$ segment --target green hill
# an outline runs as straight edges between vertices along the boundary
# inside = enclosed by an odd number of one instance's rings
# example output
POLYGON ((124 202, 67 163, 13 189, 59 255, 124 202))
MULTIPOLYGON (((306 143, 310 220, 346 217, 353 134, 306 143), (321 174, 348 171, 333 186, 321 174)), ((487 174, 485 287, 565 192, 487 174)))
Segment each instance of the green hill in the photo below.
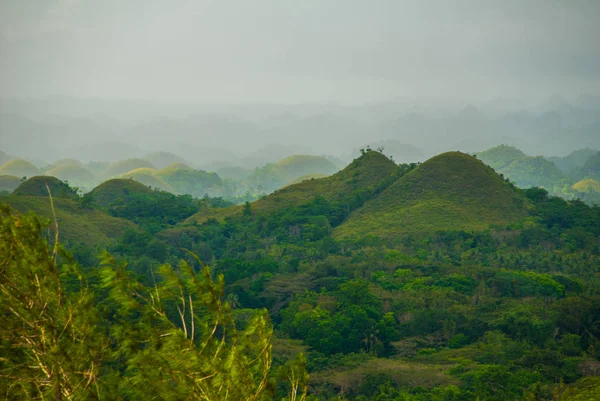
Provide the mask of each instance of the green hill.
POLYGON ((132 179, 150 187, 166 191, 173 192, 173 188, 157 176, 158 170, 151 168, 138 168, 122 175, 121 178, 132 179))
POLYGON ((286 186, 297 184, 308 180, 324 178, 328 176, 327 174, 320 174, 316 173, 318 174, 308 174, 297 178, 285 185, 286 186))
POLYGON ((93 199, 95 204, 102 207, 109 206, 115 203, 121 202, 125 202, 134 195, 139 194, 148 194, 152 193, 152 190, 143 184, 132 179, 111 179, 99 185, 90 192, 90 195, 93 199))
POLYGON ((587 159, 584 165, 578 169, 575 169, 572 174, 576 179, 592 178, 593 179, 600 180, 600 152, 596 152, 591 156, 587 159))
POLYGON ((334 174, 338 169, 334 164, 325 157, 320 156, 300 155, 294 155, 283 159, 273 166, 273 174, 284 183, 289 182, 299 177, 311 174, 334 174))
MULTIPOLYGON (((355 160, 344 169, 328 177, 300 182, 280 189, 262 199, 255 201, 250 205, 254 213, 266 213, 292 206, 298 206, 310 202, 317 196, 322 196, 330 201, 334 201, 348 198, 358 191, 372 188, 397 170, 397 165, 382 154, 371 150, 355 160)), ((225 208, 203 209, 187 221, 202 223, 212 218, 221 220, 229 216, 242 214, 243 205, 225 208)))
POLYGON ((573 185, 572 188, 580 192, 600 192, 600 181, 593 179, 586 179, 578 182, 573 185))
POLYGON ((83 167, 84 165, 83 163, 75 159, 70 158, 66 158, 64 159, 60 159, 56 161, 47 167, 46 170, 49 170, 57 167, 75 165, 83 167))
POLYGON ((157 171, 156 176, 169 185, 175 193, 184 194, 190 194, 197 197, 201 197, 207 194, 213 196, 220 195, 220 191, 223 185, 221 178, 215 173, 202 170, 195 170, 182 163, 175 163, 157 171))
POLYGON ((31 163, 23 159, 13 159, 4 164, 0 166, 0 175, 11 175, 19 177, 31 177, 39 174, 38 168, 31 163))
POLYGON ((0 175, 0 191, 7 191, 11 192, 19 186, 21 182, 21 178, 16 176, 8 175, 0 175))
POLYGON ((535 157, 527 155, 515 147, 505 145, 501 145, 477 154, 477 158, 481 160, 509 179, 518 186, 522 188, 527 188, 535 186, 543 187, 552 192, 554 188, 563 187, 564 181, 569 179, 553 162, 541 156, 535 157))
POLYGON ((567 174, 571 173, 575 169, 581 168, 586 162, 589 158, 599 151, 588 147, 586 148, 580 149, 572 152, 568 155, 564 157, 549 157, 548 160, 552 161, 560 170, 567 174))
POLYGON ((141 168, 155 168, 149 161, 143 159, 135 158, 131 158, 111 163, 108 167, 103 173, 104 177, 110 178, 117 177, 136 169, 141 168))
POLYGON ((171 164, 178 163, 185 163, 185 160, 181 157, 175 154, 169 152, 160 151, 154 152, 147 155, 143 158, 157 168, 161 169, 171 164))
POLYGON ((60 179, 65 180, 72 184, 80 186, 81 185, 87 186, 92 184, 95 179, 94 174, 87 169, 83 165, 77 164, 62 164, 44 172, 46 175, 55 177, 60 179))
POLYGON ((506 225, 519 220, 526 215, 525 200, 487 165, 469 155, 457 152, 449 152, 434 157, 394 182, 377 197, 369 201, 361 208, 353 212, 348 219, 334 230, 334 236, 338 238, 360 238, 371 235, 382 237, 389 237, 408 232, 421 232, 483 229, 491 225, 506 225))
POLYGON ((500 145, 479 153, 478 153, 476 157, 496 170, 500 170, 516 160, 527 158, 528 156, 520 150, 515 147, 507 145, 500 145))
POLYGON ((13 195, 19 195, 41 197, 48 197, 48 189, 49 189, 53 198, 57 198, 78 199, 79 197, 75 190, 67 184, 55 177, 47 176, 34 176, 22 183, 14 190, 13 195))
POLYGON ((536 186, 546 188, 550 190, 562 180, 567 179, 566 175, 553 163, 543 157, 528 157, 514 161, 507 166, 501 169, 497 169, 497 171, 507 177, 518 186, 522 188, 526 188, 536 186))
MULTIPOLYGON (((136 230, 137 226, 129 221, 111 216, 98 210, 82 208, 76 200, 55 197, 53 192, 53 199, 59 230, 59 238, 60 242, 68 241, 85 243, 87 245, 104 245, 120 237, 126 230, 136 230)), ((49 199, 44 197, 21 195, 17 196, 13 195, 1 199, 20 213, 28 213, 32 211, 41 217, 53 220, 53 215, 49 199)), ((47 232, 50 237, 54 237, 54 224, 51 224, 47 232)))

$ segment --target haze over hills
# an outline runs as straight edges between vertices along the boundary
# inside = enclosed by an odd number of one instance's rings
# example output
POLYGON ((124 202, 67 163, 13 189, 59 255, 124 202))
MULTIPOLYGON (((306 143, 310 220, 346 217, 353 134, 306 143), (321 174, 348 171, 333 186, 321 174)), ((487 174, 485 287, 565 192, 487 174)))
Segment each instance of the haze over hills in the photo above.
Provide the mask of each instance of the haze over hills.
POLYGON ((118 108, 106 106, 120 101, 105 101, 94 114, 91 110, 79 110, 74 106, 80 99, 66 99, 61 109, 57 110, 49 103, 43 103, 48 109, 46 114, 29 107, 35 100, 3 99, 0 114, 0 148, 6 153, 25 158, 48 160, 63 158, 73 158, 83 161, 112 161, 128 158, 139 158, 154 152, 174 153, 178 157, 158 164, 187 160, 192 166, 205 168, 215 162, 234 167, 253 168, 298 153, 317 155, 329 154, 348 162, 356 150, 370 143, 376 148, 386 143, 399 162, 420 160, 448 150, 473 152, 503 143, 514 145, 529 154, 550 156, 563 155, 583 147, 600 148, 600 115, 593 95, 570 101, 558 101, 555 96, 537 107, 517 109, 498 114, 485 105, 449 105, 443 112, 427 110, 415 112, 403 103, 354 106, 303 105, 293 106, 265 105, 259 113, 253 105, 222 106, 194 105, 182 106, 182 113, 175 113, 176 106, 142 103, 135 107, 147 110, 141 120, 111 125, 102 109, 114 112, 118 108), (60 144, 69 142, 68 149, 60 144), (162 108, 163 112, 151 113, 162 108), (404 144, 406 149, 398 148, 404 144))

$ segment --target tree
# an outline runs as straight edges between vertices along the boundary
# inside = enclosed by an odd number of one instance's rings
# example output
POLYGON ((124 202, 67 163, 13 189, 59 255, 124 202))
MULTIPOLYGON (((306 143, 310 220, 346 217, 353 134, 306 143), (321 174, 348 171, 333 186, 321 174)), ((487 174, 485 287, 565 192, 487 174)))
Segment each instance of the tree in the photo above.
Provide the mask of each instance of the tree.
POLYGON ((54 399, 58 400, 126 398, 132 400, 156 398, 174 400, 184 399, 207 400, 234 399, 261 400, 266 393, 271 362, 271 324, 266 310, 255 311, 245 322, 234 322, 229 306, 224 300, 224 280, 221 274, 214 281, 207 265, 198 273, 184 261, 176 269, 169 265, 161 265, 154 288, 145 287, 128 272, 126 264, 119 264, 110 254, 104 253, 95 286, 88 284, 88 277, 72 261, 57 242, 51 251, 40 234, 42 225, 37 218, 14 216, 6 206, 0 206, 0 307, 4 312, 0 316, 0 393, 11 399, 54 399))

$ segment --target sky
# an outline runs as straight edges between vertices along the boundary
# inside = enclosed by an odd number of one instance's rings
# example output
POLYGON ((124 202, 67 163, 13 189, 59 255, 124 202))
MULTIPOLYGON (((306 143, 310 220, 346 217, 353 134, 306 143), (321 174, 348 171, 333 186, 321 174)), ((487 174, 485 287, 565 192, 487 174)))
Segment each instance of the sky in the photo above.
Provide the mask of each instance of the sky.
POLYGON ((158 101, 196 101, 222 103, 292 103, 313 102, 355 104, 403 99, 491 100, 497 98, 542 98, 558 93, 568 97, 600 92, 600 1, 594 0, 472 0, 442 1, 438 0, 111 0, 0 0, 0 96, 35 97, 53 95, 107 98, 144 99, 158 101))

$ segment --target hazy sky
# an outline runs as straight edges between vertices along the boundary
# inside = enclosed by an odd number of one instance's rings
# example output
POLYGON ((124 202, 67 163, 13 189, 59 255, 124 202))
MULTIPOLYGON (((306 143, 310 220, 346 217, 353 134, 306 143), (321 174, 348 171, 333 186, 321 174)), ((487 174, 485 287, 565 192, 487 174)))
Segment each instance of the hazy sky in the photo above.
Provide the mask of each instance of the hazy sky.
POLYGON ((600 93, 600 0, 507 0, 501 1, 361 0, 0 0, 0 96, 35 96, 52 94, 216 102, 327 102, 358 103, 404 98, 490 99, 497 97, 544 97, 557 92, 571 97, 583 93, 600 93))

